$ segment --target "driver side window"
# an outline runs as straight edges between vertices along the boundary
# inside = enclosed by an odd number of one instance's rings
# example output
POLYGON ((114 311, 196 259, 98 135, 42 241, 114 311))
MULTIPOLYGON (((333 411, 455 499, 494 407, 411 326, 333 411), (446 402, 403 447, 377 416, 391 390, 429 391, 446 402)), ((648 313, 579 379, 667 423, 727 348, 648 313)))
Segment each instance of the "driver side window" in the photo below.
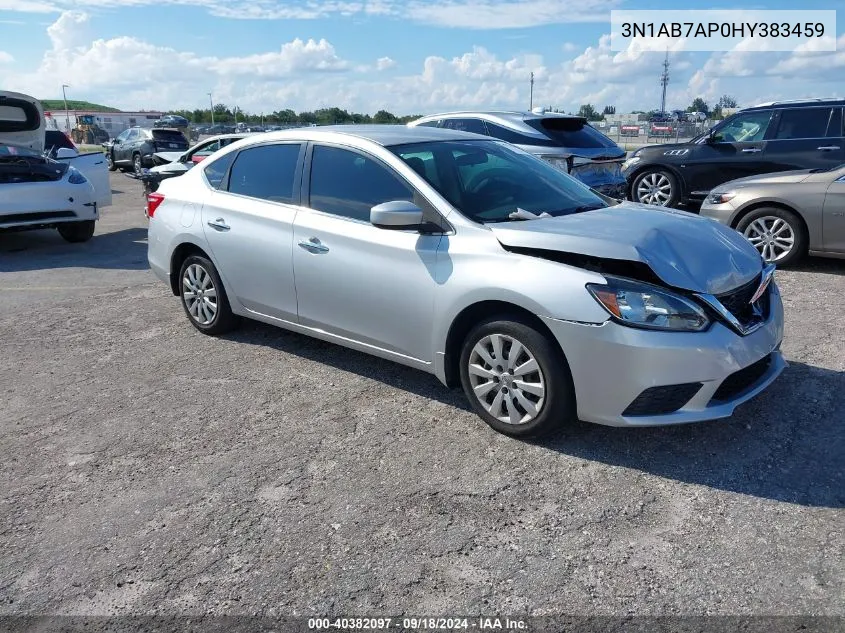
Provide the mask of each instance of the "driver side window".
POLYGON ((714 133, 713 138, 714 142, 721 143, 750 142, 763 141, 772 115, 772 111, 756 111, 737 115, 714 133))

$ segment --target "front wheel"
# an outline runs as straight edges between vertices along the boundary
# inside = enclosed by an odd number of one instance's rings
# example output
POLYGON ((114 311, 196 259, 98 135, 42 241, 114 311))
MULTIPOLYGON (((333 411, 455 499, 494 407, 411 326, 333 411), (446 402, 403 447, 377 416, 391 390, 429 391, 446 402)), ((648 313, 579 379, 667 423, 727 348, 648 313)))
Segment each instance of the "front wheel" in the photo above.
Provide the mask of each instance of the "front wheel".
POLYGON ((638 175, 634 180, 631 190, 633 201, 656 206, 671 207, 676 206, 680 199, 680 188, 676 178, 671 172, 664 170, 646 170, 638 175))
POLYGON ((465 339, 460 361, 460 371, 462 386, 474 410, 485 422, 498 432, 515 437, 531 437, 549 434, 575 418, 575 394, 570 371, 565 358, 554 342, 528 322, 517 316, 490 318, 476 326, 465 339))
POLYGON ((237 325, 238 319, 231 310, 223 284, 213 263, 205 257, 198 255, 193 255, 186 258, 180 269, 180 297, 183 308, 193 326, 204 334, 217 335, 230 331, 237 325))
POLYGON ((134 171, 137 175, 141 175, 143 170, 141 157, 140 154, 135 154, 133 157, 133 165, 134 171))
POLYGON ((106 155, 106 159, 108 170, 112 172, 117 170, 117 167, 114 161, 113 153, 107 151, 106 155))
POLYGON ((784 209, 778 208, 761 208, 753 211, 747 215, 738 223, 737 228, 760 253, 767 263, 774 263, 780 266, 787 266, 796 262, 806 254, 808 242, 808 237, 803 224, 797 215, 784 209))
POLYGON ((89 220, 83 221, 59 224, 57 229, 62 238, 71 243, 80 243, 90 240, 95 231, 95 220, 89 220))

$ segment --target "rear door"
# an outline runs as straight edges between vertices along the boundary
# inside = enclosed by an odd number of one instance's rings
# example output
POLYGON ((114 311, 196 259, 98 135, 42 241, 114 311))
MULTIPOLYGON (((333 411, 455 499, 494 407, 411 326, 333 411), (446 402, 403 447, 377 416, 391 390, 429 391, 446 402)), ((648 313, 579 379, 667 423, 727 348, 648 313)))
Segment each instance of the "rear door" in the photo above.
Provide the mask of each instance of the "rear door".
POLYGON ((827 169, 845 162, 845 143, 843 139, 842 107, 821 106, 783 109, 777 113, 775 122, 776 128, 766 147, 766 154, 773 171, 804 169, 827 169))
POLYGON ((293 222, 299 208, 301 165, 304 145, 298 142, 259 144, 245 148, 235 155, 231 153, 201 167, 210 185, 217 187, 205 201, 201 212, 204 234, 229 294, 248 310, 259 314, 293 322, 297 320, 297 306, 292 264, 292 248, 293 222))
POLYGON ((706 137, 688 153, 680 167, 685 180, 688 194, 693 197, 703 197, 713 188, 725 182, 739 178, 775 171, 766 155, 767 143, 766 139, 770 129, 773 112, 769 110, 758 110, 737 114, 715 129, 709 143, 706 137))

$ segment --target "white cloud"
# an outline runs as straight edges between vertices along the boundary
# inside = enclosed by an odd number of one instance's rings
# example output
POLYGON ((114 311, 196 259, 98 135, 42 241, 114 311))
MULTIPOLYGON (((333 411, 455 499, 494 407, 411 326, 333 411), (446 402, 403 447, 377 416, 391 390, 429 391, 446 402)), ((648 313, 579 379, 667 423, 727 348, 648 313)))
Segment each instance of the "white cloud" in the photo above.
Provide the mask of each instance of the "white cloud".
POLYGON ((377 60, 376 65, 376 70, 381 71, 386 70, 395 67, 398 63, 390 57, 382 57, 377 60))
POLYGON ((0 51, 0 65, 6 64, 10 64, 14 62, 14 59, 12 55, 4 51, 0 51))
POLYGON ((134 6, 157 6, 173 5, 204 7, 211 15, 232 19, 261 20, 311 20, 333 16, 389 16, 449 28, 488 29, 507 29, 548 24, 609 21, 609 11, 620 4, 623 0, 581 0, 577 6, 564 5, 561 0, 448 0, 439 4, 424 0, 251 0, 247 3, 234 4, 226 0, 0 0, 0 10, 23 12, 45 13, 93 8, 112 9, 134 6))

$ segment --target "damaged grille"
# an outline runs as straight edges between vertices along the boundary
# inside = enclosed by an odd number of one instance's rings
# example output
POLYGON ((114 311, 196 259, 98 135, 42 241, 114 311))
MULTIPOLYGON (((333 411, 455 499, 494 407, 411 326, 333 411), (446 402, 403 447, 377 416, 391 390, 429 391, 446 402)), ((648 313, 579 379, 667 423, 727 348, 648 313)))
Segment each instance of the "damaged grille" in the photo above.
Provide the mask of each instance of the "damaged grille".
POLYGON ((725 309, 732 314, 743 327, 747 327, 768 318, 769 315, 771 284, 756 302, 750 303, 762 280, 762 272, 748 283, 728 293, 723 294, 716 297, 725 309))

